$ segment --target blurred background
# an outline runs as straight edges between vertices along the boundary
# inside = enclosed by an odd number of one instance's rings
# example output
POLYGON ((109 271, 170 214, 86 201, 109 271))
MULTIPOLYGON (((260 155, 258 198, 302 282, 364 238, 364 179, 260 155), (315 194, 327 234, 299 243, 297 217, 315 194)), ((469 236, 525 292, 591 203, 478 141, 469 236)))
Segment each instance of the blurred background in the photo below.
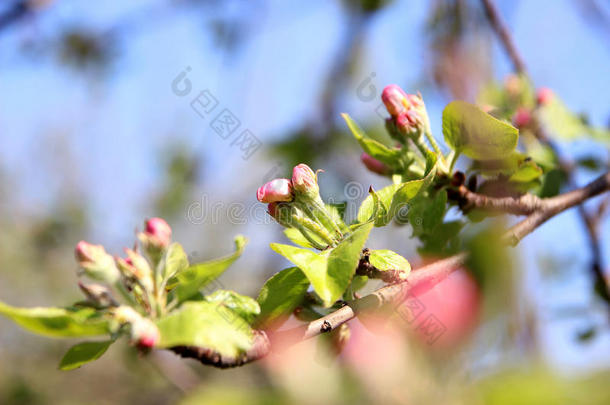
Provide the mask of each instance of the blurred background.
MULTIPOLYGON (((379 113, 381 89, 393 82, 412 93, 420 90, 428 108, 434 133, 442 140, 440 120, 443 107, 453 99, 474 101, 482 87, 492 80, 503 82, 513 68, 491 29, 479 0, 362 0, 290 2, 258 0, 169 0, 88 2, 72 0, 5 1, 0 4, 0 300, 16 306, 66 305, 79 298, 72 249, 81 238, 103 244, 114 254, 133 244, 135 231, 148 216, 164 216, 194 262, 230 253, 234 234, 243 234, 251 240, 242 258, 220 278, 223 287, 256 297, 265 279, 288 265, 267 244, 287 240, 255 198, 255 189, 272 178, 289 176, 293 165, 303 162, 326 171, 319 177, 323 196, 356 209, 371 184, 378 190, 389 181, 366 171, 359 161, 360 150, 338 114, 346 112, 372 132, 384 125, 379 113), (214 130, 217 115, 228 114, 239 124, 231 133, 214 130)), ((6 319, 0 318, 0 404, 101 404, 230 403, 244 400, 265 403, 291 398, 294 402, 358 403, 368 396, 382 403, 477 403, 472 398, 490 403, 567 403, 609 403, 610 343, 607 306, 594 294, 589 268, 592 259, 586 232, 574 209, 545 224, 510 253, 515 263, 501 309, 485 317, 475 332, 455 349, 435 351, 423 360, 421 352, 386 333, 381 343, 360 325, 353 325, 352 335, 358 335, 349 355, 384 346, 391 351, 334 363, 318 362, 306 344, 289 361, 279 359, 224 372, 160 353, 142 359, 124 343, 94 363, 72 372, 58 372, 57 363, 72 342, 50 340, 28 334, 6 319), (376 367, 390 369, 393 377, 376 381, 376 367)), ((573 111, 585 113, 590 123, 605 127, 610 117, 610 4, 600 0, 496 1, 536 85, 550 87, 573 111)), ((418 263, 417 244, 406 227, 374 229, 368 247, 391 249, 418 263)), ((607 148, 585 139, 559 145, 573 159, 590 157, 608 162, 607 148)), ((599 225, 603 264, 610 265, 610 226, 607 218, 599 225)), ((575 177, 581 185, 599 175, 599 167, 578 169, 575 177)), ((463 301, 478 305, 463 280, 455 281, 463 301)), ((468 318, 454 301, 447 319, 468 318)))

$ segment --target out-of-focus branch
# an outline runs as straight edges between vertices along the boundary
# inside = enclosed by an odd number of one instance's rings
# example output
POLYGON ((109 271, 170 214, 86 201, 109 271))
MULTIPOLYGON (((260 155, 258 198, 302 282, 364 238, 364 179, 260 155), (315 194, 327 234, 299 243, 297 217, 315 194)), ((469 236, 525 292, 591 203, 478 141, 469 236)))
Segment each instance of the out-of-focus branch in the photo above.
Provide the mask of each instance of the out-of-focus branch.
POLYGON ((540 208, 532 213, 522 221, 511 228, 508 232, 507 237, 508 242, 515 245, 532 231, 552 217, 574 206, 581 204, 588 199, 604 192, 610 190, 610 172, 608 172, 583 187, 559 195, 555 197, 544 199, 540 199, 540 208))
MULTIPOLYGON (((591 272, 596 286, 601 286, 601 296, 610 304, 610 284, 604 275, 600 241, 597 227, 593 224, 601 221, 603 214, 596 218, 591 217, 583 206, 578 206, 578 212, 586 230, 592 255, 591 272)), ((528 75, 524 61, 515 45, 513 40, 493 1, 494 0, 481 0, 490 24, 496 33, 506 52, 513 64, 516 72, 525 75, 531 83, 532 81, 528 75)), ((559 167, 567 176, 568 184, 574 187, 574 164, 561 156, 559 149, 546 133, 542 125, 534 114, 533 119, 534 134, 538 140, 549 147, 554 153, 558 160, 559 167)), ((541 221, 538 225, 546 221, 543 215, 539 214, 534 218, 524 220, 532 224, 541 221)), ((528 226, 522 222, 516 231, 522 232, 527 231, 528 226)), ((527 235, 531 230, 521 236, 527 235)))
POLYGON ((521 74, 527 75, 527 69, 519 52, 506 25, 502 19, 498 11, 496 6, 492 0, 481 0, 486 14, 493 29, 498 36, 506 52, 514 65, 515 71, 521 74))

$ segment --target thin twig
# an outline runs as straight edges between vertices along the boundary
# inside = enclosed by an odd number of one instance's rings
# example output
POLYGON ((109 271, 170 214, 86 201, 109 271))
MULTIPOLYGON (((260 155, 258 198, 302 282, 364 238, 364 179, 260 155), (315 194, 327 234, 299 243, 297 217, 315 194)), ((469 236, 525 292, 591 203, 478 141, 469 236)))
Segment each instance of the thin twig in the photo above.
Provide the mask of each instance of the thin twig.
POLYGON ((493 30, 496 32, 506 52, 509 56, 514 66, 516 72, 527 76, 527 70, 524 61, 514 43, 514 42, 506 25, 500 16, 496 6, 492 0, 482 0, 485 11, 493 30))

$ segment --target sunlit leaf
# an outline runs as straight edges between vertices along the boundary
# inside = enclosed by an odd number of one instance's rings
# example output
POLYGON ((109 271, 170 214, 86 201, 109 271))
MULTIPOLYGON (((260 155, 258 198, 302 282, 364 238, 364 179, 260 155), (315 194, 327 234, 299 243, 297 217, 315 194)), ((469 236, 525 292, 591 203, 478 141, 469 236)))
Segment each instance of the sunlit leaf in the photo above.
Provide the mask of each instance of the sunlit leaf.
POLYGON ((181 272, 189 267, 189 264, 187 256, 182 246, 178 243, 174 241, 168 248, 164 258, 162 271, 161 272, 162 276, 168 278, 173 276, 181 272))
POLYGON ((240 257, 247 242, 246 238, 238 235, 235 239, 235 253, 222 258, 192 265, 187 269, 179 273, 170 282, 168 288, 173 290, 174 296, 181 302, 186 300, 197 294, 200 289, 204 287, 219 276, 236 260, 240 257))
POLYGON ((321 297, 327 307, 339 299, 348 286, 355 271, 360 255, 373 224, 368 222, 360 227, 347 237, 333 249, 318 253, 309 250, 281 244, 271 244, 272 249, 289 260, 301 270, 309 280, 317 294, 321 297))
POLYGON ((282 270, 266 281, 259 294, 257 300, 261 310, 256 322, 257 325, 263 328, 273 327, 283 317, 287 317, 301 302, 310 284, 304 273, 297 267, 293 267, 282 270))
POLYGON ((374 158, 388 165, 393 166, 400 165, 400 162, 403 157, 402 152, 398 149, 390 148, 375 140, 369 137, 368 136, 349 115, 344 113, 342 115, 352 133, 365 152, 374 158))
POLYGON ((6 316, 22 327, 34 333, 51 337, 79 337, 104 335, 109 333, 108 324, 107 320, 96 315, 96 311, 90 308, 75 310, 51 307, 51 308, 38 307, 32 308, 16 308, 0 302, 0 313, 6 316))
POLYGON ((516 148, 518 140, 518 130, 511 125, 499 120, 484 112, 474 105, 461 101, 453 101, 444 108, 443 115, 443 132, 446 142, 457 151, 475 160, 487 160, 500 159, 508 155, 516 148))
POLYGON ((371 264, 380 270, 401 270, 405 272, 410 272, 411 268, 410 264, 405 258, 391 250, 382 249, 384 250, 370 250, 369 260, 371 264))
POLYGON ((161 337, 157 347, 166 348, 177 346, 195 346, 211 350, 226 358, 237 358, 252 346, 254 335, 252 330, 246 321, 240 316, 228 308, 206 301, 186 302, 178 309, 166 316, 156 321, 161 337))
POLYGON ((212 302, 226 307, 232 310, 249 323, 252 323, 260 312, 260 308, 256 300, 248 296, 242 295, 230 290, 217 290, 210 294, 205 296, 204 300, 208 302, 212 302))

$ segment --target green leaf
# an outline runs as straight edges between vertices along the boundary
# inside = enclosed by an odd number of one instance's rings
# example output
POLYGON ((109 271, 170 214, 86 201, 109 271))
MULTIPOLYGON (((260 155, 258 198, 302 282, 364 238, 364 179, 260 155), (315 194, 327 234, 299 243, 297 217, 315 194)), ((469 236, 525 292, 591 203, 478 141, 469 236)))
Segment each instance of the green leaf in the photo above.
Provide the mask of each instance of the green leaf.
POLYGON ((343 293, 349 285, 359 260, 361 251, 374 223, 366 223, 353 232, 341 242, 338 246, 331 250, 318 253, 288 245, 276 244, 271 244, 272 249, 299 267, 311 283, 315 291, 322 299, 326 307, 331 306, 343 293))
POLYGON ((369 222, 356 230, 333 249, 328 257, 328 277, 331 293, 330 299, 325 299, 321 296, 325 302, 325 306, 331 306, 336 300, 340 298, 350 283, 354 274, 360 258, 362 250, 370 232, 374 224, 369 222))
POLYGON ((386 164, 394 167, 399 166, 403 156, 403 153, 398 149, 390 148, 375 140, 369 137, 348 114, 343 113, 342 115, 352 133, 365 152, 376 159, 386 164))
POLYGON ((274 326, 280 318, 287 316, 301 303, 310 283, 304 273, 297 267, 292 267, 283 270, 277 273, 266 281, 259 294, 257 300, 261 310, 256 322, 257 327, 266 329, 274 326))
POLYGON ((169 246, 164 259, 163 264, 163 268, 161 272, 161 276, 167 278, 172 277, 181 272, 189 267, 189 264, 187 256, 182 246, 179 243, 175 242, 169 246))
POLYGON ((488 160, 501 159, 511 153, 517 146, 519 132, 516 128, 487 114, 474 105, 461 101, 453 101, 446 106, 443 112, 443 133, 447 144, 457 151, 475 160, 488 160))
POLYGON ((390 250, 371 250, 370 252, 369 259, 370 263, 377 268, 382 271, 389 270, 401 270, 405 272, 410 272, 411 268, 410 264, 405 258, 398 254, 390 250))
POLYGON ((270 246, 274 251, 283 256, 294 264, 304 273, 311 283, 315 291, 319 294, 321 298, 330 300, 333 294, 328 281, 327 270, 328 251, 317 253, 310 250, 294 247, 295 246, 272 243, 270 246))
POLYGON ((401 184, 394 194, 386 219, 386 224, 399 213, 402 208, 408 207, 408 203, 418 195, 422 191, 428 188, 431 184, 436 173, 436 164, 429 171, 423 179, 409 181, 401 184))
POLYGON ((535 162, 531 160, 527 160, 520 164, 518 169, 510 176, 509 181, 514 182, 523 183, 527 183, 537 179, 543 174, 543 170, 538 166, 537 166, 535 162))
MULTIPOLYGON (((303 235, 297 228, 286 228, 283 232, 286 237, 290 240, 297 245, 307 248, 314 248, 310 242, 303 235)), ((315 240, 318 241, 320 245, 326 245, 328 244, 316 235, 310 232, 310 236, 315 240)))
POLYGON ((252 346, 254 335, 252 330, 244 319, 228 308, 206 301, 186 302, 182 306, 165 317, 157 320, 156 324, 159 329, 161 337, 158 347, 167 348, 178 346, 195 346, 211 350, 226 358, 237 358, 252 346))
POLYGON ((71 347, 62 359, 59 365, 59 370, 66 371, 76 369, 87 363, 99 359, 107 350, 114 340, 107 340, 109 341, 95 342, 83 342, 71 347))
MULTIPOLYGON (((375 194, 379 200, 379 204, 385 209, 386 213, 385 217, 375 218, 375 226, 382 226, 386 225, 385 218, 387 215, 387 209, 391 204, 393 196, 400 186, 400 184, 393 184, 376 191, 375 194)), ((364 223, 370 220, 374 215, 378 208, 372 193, 364 199, 360 207, 357 216, 357 222, 364 223)))
POLYGON ((210 294, 204 297, 205 301, 215 303, 219 305, 223 305, 236 313, 250 324, 251 324, 260 312, 260 308, 256 300, 248 296, 245 296, 229 290, 217 290, 210 294))
POLYGON ((235 253, 222 258, 192 265, 187 269, 177 274, 167 289, 175 288, 173 292, 176 298, 181 302, 187 300, 197 294, 200 289, 204 287, 219 276, 236 260, 240 257, 247 242, 246 238, 238 235, 235 239, 235 253))
POLYGON ((109 334, 108 321, 98 316, 95 310, 90 308, 75 310, 52 307, 48 308, 39 307, 31 308, 16 308, 0 302, 0 313, 6 316, 22 327, 34 333, 51 337, 73 337, 96 336, 109 334))

